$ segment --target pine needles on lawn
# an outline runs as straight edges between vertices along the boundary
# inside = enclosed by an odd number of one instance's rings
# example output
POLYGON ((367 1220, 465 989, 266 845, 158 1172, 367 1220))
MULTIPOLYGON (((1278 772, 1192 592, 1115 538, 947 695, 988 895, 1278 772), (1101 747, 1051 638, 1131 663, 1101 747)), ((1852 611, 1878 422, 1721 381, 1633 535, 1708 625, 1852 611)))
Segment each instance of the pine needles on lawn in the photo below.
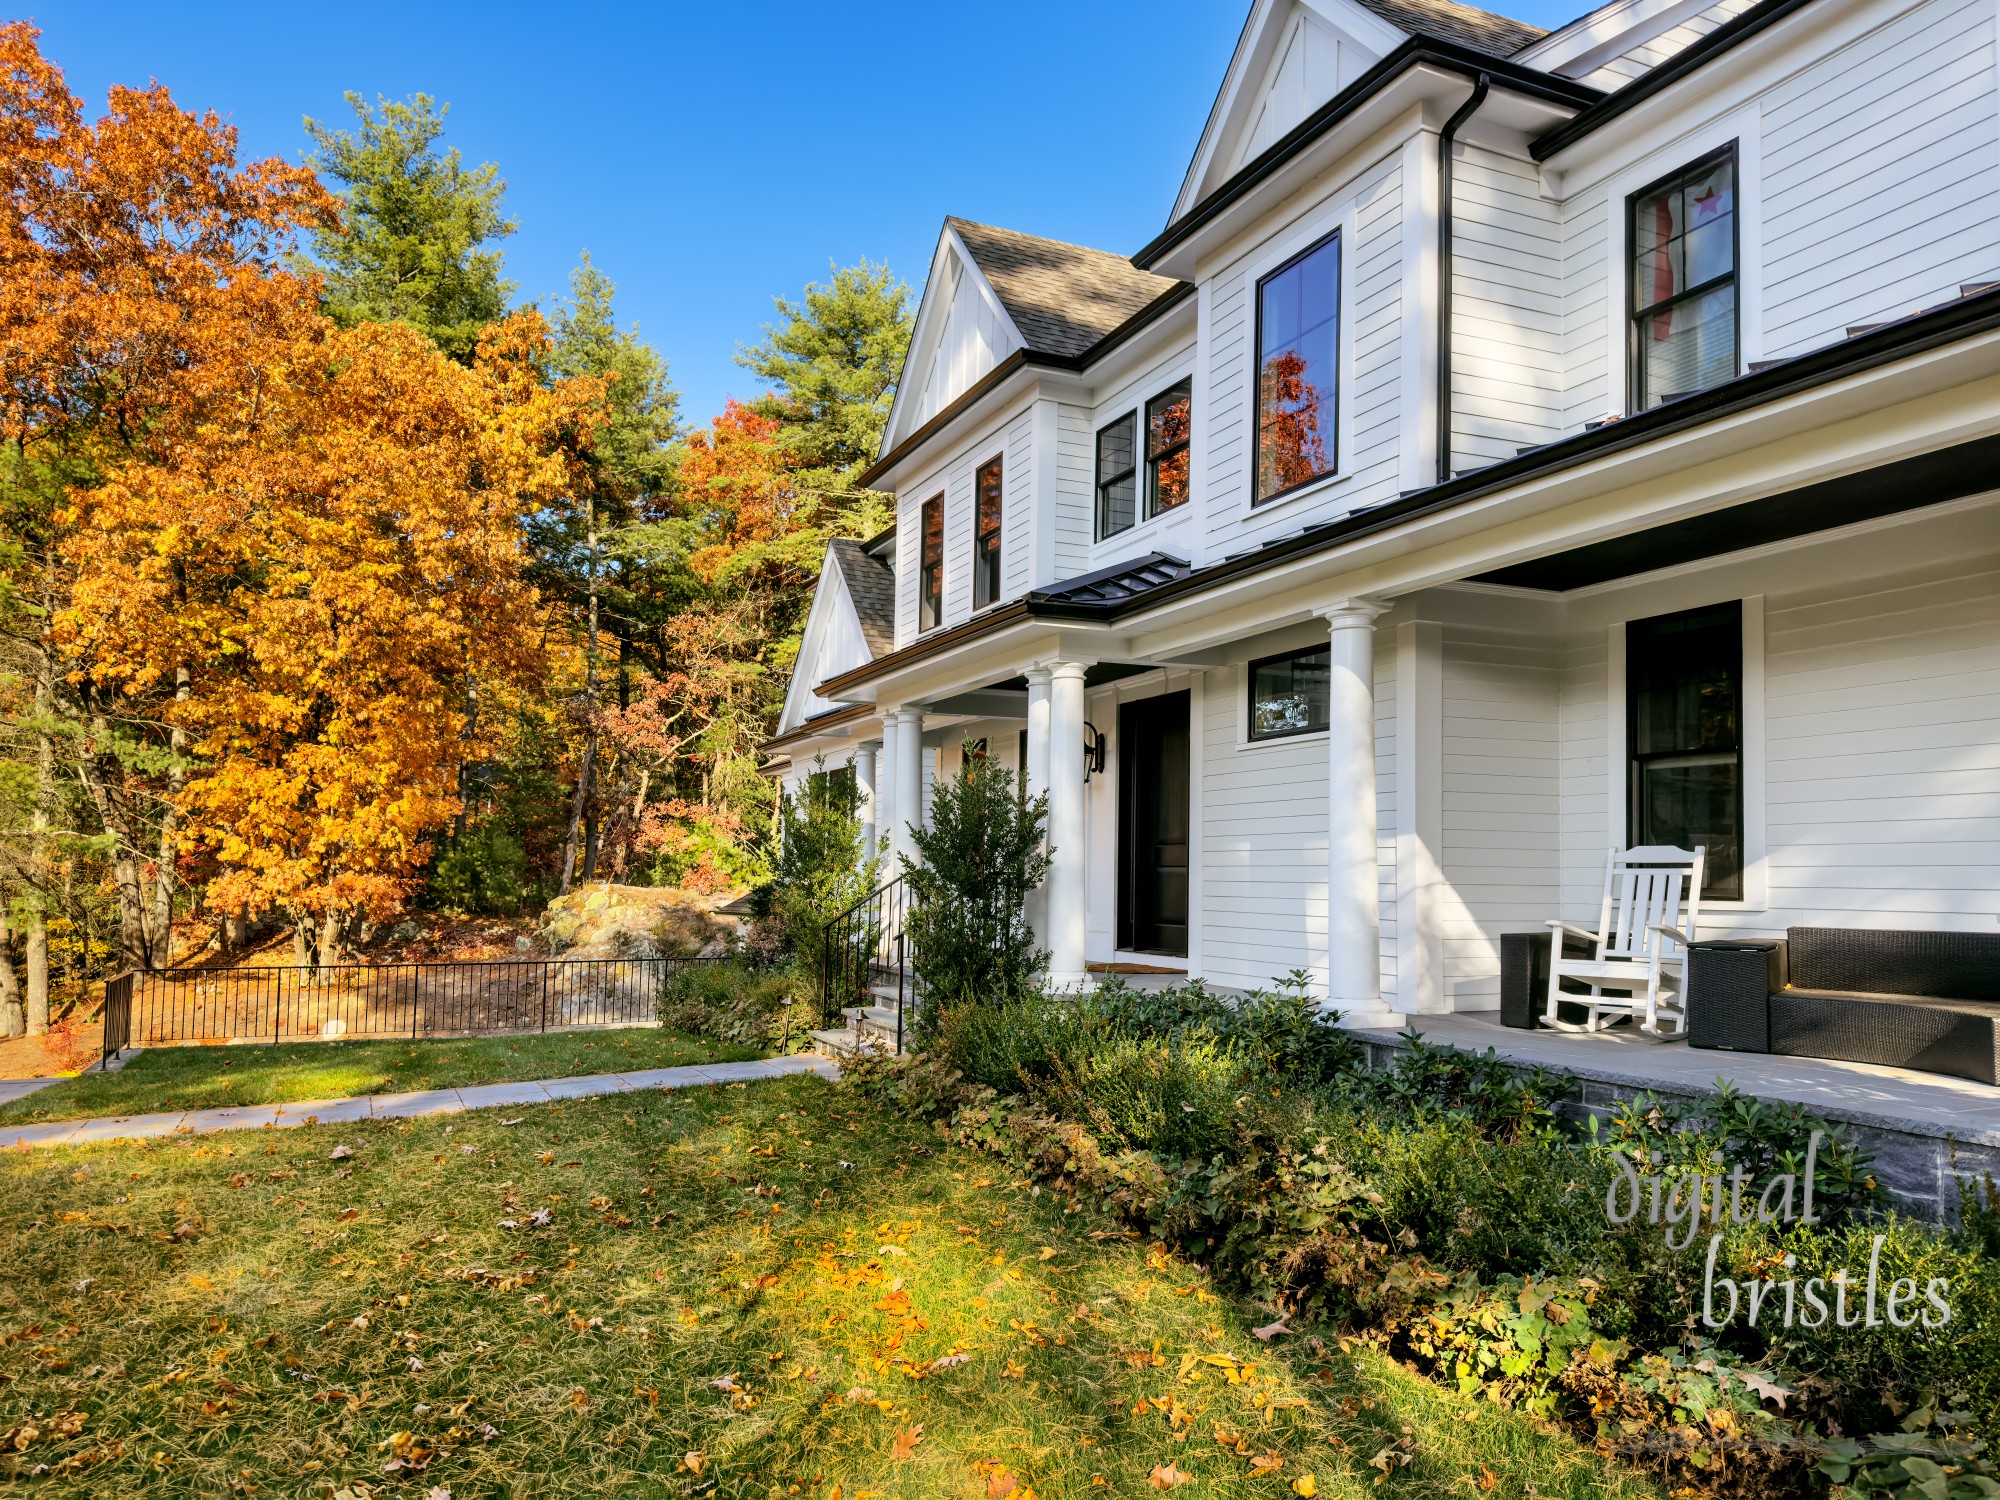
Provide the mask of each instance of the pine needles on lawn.
POLYGON ((816 1078, 797 1079, 398 1121, 11 1154, 0 1162, 0 1348, 0 1445, 46 1495, 485 1497, 628 1496, 989 1497, 1326 1495, 1641 1497, 1657 1491, 1525 1418, 1462 1400, 1372 1354, 1249 1333, 1267 1317, 1216 1294, 1202 1271, 1049 1198, 816 1078))

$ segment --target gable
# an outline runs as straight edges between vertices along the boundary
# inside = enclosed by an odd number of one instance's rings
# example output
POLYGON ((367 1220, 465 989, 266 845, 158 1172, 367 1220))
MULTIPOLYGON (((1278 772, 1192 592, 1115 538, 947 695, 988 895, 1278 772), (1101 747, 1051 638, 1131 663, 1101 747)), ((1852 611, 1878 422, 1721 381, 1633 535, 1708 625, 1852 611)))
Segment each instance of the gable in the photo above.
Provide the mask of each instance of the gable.
POLYGON ((1751 7, 1755 0, 1612 0, 1522 51, 1519 61, 1610 92, 1633 81, 1751 7))
MULTIPOLYGON (((817 684, 862 666, 893 648, 893 636, 883 631, 884 598, 888 569, 864 554, 854 542, 837 540, 830 545, 813 599, 777 729, 779 735, 790 733, 814 718, 842 707, 842 702, 821 697, 813 690, 817 684)), ((893 597, 886 604, 893 611, 893 597)))
POLYGON ((1023 339, 949 223, 941 237, 920 304, 912 341, 883 440, 884 453, 956 399, 1022 345, 1023 339))
POLYGON ((1539 28, 1453 0, 1255 0, 1168 223, 1172 224, 1406 40, 1422 34, 1505 58, 1544 37, 1539 28))

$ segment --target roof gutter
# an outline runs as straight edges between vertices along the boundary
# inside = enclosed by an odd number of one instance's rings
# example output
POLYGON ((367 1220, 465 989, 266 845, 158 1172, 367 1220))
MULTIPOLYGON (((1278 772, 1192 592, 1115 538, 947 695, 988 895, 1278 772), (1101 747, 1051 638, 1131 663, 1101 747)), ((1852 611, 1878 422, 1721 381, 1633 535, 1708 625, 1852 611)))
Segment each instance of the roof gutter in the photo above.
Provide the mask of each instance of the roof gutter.
POLYGON ((1628 85, 1540 136, 1529 145, 1530 156, 1539 163, 1605 125, 1732 48, 1805 8, 1813 0, 1767 0, 1729 21, 1628 85))
POLYGON ((1736 379, 1709 390, 1561 440, 1369 509, 1317 525, 1110 605, 1038 599, 1032 594, 939 632, 818 686, 815 691, 826 698, 1002 626, 1031 619, 1106 624, 1247 575, 1317 554, 1475 500, 1862 373, 1966 339, 2000 331, 2000 286, 1736 379))
POLYGON ((1484 103, 1490 90, 1490 74, 1481 71, 1471 93, 1446 122, 1439 134, 1439 322, 1438 327, 1436 413, 1437 482, 1443 484, 1452 478, 1452 357, 1454 174, 1452 150, 1458 130, 1484 103))
POLYGON ((1554 104, 1584 111, 1605 98, 1602 91, 1475 51, 1443 39, 1417 35, 1389 53, 1352 84, 1321 106, 1133 256, 1133 264, 1146 271, 1278 172, 1309 145, 1347 119, 1402 73, 1421 65, 1431 65, 1474 80, 1484 74, 1503 89, 1554 104))

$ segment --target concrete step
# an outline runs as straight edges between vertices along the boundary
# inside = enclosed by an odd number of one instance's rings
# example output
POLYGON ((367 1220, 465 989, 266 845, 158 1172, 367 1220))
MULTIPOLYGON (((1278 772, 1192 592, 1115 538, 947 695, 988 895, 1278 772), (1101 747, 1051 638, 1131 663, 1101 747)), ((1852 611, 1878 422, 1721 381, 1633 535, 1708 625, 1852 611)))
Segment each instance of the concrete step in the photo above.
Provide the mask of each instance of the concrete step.
POLYGON ((852 1056, 862 1053, 887 1053, 893 1051, 893 1036, 885 1037, 871 1029, 858 1031, 851 1028, 816 1030, 810 1033, 819 1052, 832 1057, 852 1056))
POLYGON ((870 1022, 892 1029, 896 1026, 897 1012, 894 1006, 877 1005, 865 1007, 850 1007, 843 1009, 842 1013, 852 1024, 862 1021, 870 1022))

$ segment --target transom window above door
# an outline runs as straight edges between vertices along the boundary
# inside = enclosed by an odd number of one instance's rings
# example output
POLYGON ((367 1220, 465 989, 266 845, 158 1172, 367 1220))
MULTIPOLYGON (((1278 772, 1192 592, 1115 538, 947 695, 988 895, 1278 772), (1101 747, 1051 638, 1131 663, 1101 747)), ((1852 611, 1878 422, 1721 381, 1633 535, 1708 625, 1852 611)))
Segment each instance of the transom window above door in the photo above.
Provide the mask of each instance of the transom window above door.
POLYGON ((1336 470, 1337 465, 1338 327, 1340 280, 1340 238, 1336 232, 1261 279, 1257 287, 1257 383, 1253 502, 1262 503, 1336 470))
POLYGON ((1631 197, 1628 209, 1631 328, 1631 378, 1635 410, 1645 410, 1733 379, 1739 369, 1737 172, 1734 142, 1631 197))

